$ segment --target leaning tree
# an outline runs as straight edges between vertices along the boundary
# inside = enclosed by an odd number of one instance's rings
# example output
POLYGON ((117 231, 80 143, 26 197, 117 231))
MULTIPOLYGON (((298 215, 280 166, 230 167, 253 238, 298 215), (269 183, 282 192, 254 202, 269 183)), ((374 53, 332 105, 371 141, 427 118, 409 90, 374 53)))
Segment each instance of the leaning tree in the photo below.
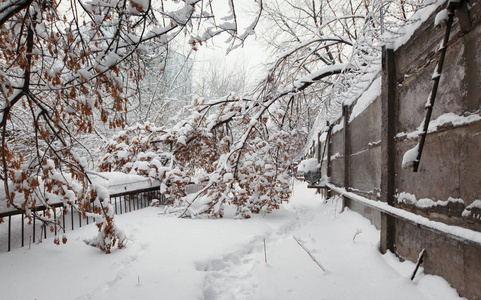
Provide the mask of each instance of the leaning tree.
POLYGON ((408 1, 361 1, 349 0, 337 1, 273 0, 264 2, 262 24, 257 29, 257 36, 265 40, 273 52, 269 71, 253 92, 242 95, 230 95, 217 99, 197 99, 187 115, 174 126, 153 131, 149 126, 141 130, 142 148, 149 149, 144 143, 159 145, 155 153, 142 151, 136 153, 125 140, 134 141, 139 135, 139 127, 131 128, 111 142, 109 150, 100 166, 105 169, 113 163, 116 169, 148 175, 167 183, 166 193, 175 195, 173 211, 177 211, 179 215, 193 217, 201 214, 216 217, 224 216, 226 205, 237 207, 237 217, 248 217, 253 213, 270 212, 290 197, 289 181, 293 164, 314 131, 322 130, 323 126, 318 120, 329 120, 336 117, 344 101, 351 100, 361 93, 368 83, 374 79, 380 68, 380 52, 382 44, 396 37, 396 30, 407 22, 408 16, 422 6, 408 1), (184 195, 185 186, 190 182, 201 182, 204 188, 194 195, 184 195), (169 170, 159 162, 167 156, 176 166, 169 170), (128 163, 119 163, 118 156, 130 157, 128 163))
MULTIPOLYGON (((58 221, 38 215, 32 208, 41 204, 48 207, 57 200, 75 206, 84 216, 89 215, 96 218, 99 229, 99 237, 91 242, 107 253, 116 243, 123 247, 124 237, 114 225, 112 208, 108 203, 108 192, 93 181, 85 159, 73 149, 83 146, 78 137, 82 134, 94 131, 97 123, 102 122, 112 129, 124 126, 128 102, 137 91, 144 69, 142 59, 153 45, 164 47, 176 39, 180 39, 194 48, 222 32, 231 35, 231 48, 241 45, 257 24, 258 16, 253 18, 252 24, 245 31, 238 29, 235 8, 232 3, 229 14, 218 21, 212 0, 159 1, 141 0, 58 1, 52 0, 1 0, 0 5, 0 113, 1 151, 0 176, 4 183, 6 205, 25 212, 27 216, 42 220, 45 225, 60 226, 58 221), (95 203, 94 210, 90 209, 91 200, 95 203)), ((260 13, 263 2, 251 0, 260 13)))

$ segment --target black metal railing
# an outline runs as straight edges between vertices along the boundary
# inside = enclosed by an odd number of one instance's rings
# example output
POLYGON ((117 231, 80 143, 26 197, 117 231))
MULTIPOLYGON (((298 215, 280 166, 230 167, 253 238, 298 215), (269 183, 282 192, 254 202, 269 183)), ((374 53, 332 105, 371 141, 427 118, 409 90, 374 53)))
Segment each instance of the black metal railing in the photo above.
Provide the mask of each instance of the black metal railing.
MULTIPOLYGON (((23 211, 15 210, 0 213, 0 252, 11 251, 12 248, 16 248, 25 247, 28 242, 29 247, 37 242, 41 242, 49 236, 57 236, 60 230, 64 233, 94 222, 93 217, 83 217, 81 213, 73 206, 65 206, 64 203, 55 203, 48 207, 43 205, 35 207, 32 211, 41 214, 46 215, 48 211, 52 214, 54 219, 60 221, 61 227, 54 226, 54 230, 50 232, 49 227, 34 218, 28 219, 23 211)), ((161 205, 166 204, 166 197, 161 192, 159 186, 113 194, 110 195, 110 201, 114 208, 116 214, 121 214, 130 212, 144 208, 151 205, 152 200, 157 199, 161 205)))

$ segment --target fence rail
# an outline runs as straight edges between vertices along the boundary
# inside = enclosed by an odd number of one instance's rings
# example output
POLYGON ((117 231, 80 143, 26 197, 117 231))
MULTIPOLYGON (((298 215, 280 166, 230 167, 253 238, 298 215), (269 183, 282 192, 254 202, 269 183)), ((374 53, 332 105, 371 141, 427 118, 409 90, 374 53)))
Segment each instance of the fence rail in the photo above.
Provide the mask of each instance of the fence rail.
MULTIPOLYGON (((26 221, 26 216, 24 212, 19 210, 14 210, 0 213, 0 229, 0 252, 11 251, 12 248, 16 248, 25 247, 27 241, 29 246, 37 242, 41 242, 50 235, 58 236, 57 228, 54 228, 54 232, 48 233, 48 227, 40 222, 36 222, 36 217, 26 221)), ((110 196, 110 202, 114 206, 115 214, 121 214, 126 213, 147 207, 151 205, 152 200, 157 199, 160 204, 166 204, 167 200, 160 190, 160 186, 112 194, 110 196)), ((79 228, 94 222, 93 218, 89 217, 83 218, 81 213, 76 210, 73 206, 65 206, 64 203, 56 203, 48 207, 44 205, 35 207, 32 211, 41 213, 45 216, 48 211, 53 212, 53 216, 56 221, 59 216, 61 225, 60 229, 62 233, 73 230, 77 227, 79 228)))

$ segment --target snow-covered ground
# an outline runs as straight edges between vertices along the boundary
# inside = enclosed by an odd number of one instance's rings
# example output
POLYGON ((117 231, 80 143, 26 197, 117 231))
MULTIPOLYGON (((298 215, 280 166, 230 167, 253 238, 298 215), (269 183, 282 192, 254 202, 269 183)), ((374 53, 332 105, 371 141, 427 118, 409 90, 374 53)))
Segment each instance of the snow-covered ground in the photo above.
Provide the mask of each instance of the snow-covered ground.
POLYGON ((161 208, 149 208, 116 217, 118 225, 124 229, 129 239, 128 248, 113 251, 109 256, 84 244, 83 240, 96 235, 96 228, 90 224, 68 234, 69 241, 66 245, 56 246, 48 239, 41 244, 0 254, 1 277, 0 282, 1 299, 117 299, 329 299, 459 299, 457 293, 440 277, 426 275, 420 270, 412 282, 409 278, 415 266, 410 262, 401 263, 391 254, 381 255, 378 250, 379 232, 365 219, 353 212, 339 212, 340 202, 330 200, 326 203, 303 183, 296 183, 293 199, 278 211, 264 217, 256 216, 248 220, 238 220, 227 218, 215 220, 201 219, 180 219, 163 213, 161 208), (300 245, 307 249, 326 271, 324 272, 300 245))

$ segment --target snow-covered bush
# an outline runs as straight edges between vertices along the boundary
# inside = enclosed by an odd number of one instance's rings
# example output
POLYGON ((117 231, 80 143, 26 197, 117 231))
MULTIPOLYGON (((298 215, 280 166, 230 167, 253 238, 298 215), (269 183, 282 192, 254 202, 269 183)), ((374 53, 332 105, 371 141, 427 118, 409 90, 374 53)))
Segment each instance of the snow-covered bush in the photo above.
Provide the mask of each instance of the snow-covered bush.
POLYGON ((87 244, 98 248, 105 253, 111 253, 112 248, 117 244, 118 248, 123 248, 126 244, 126 237, 123 231, 114 224, 114 207, 109 202, 110 198, 108 189, 100 185, 95 184, 92 190, 92 194, 95 194, 94 207, 94 211, 86 214, 89 216, 94 218, 99 231, 96 237, 90 240, 86 240, 87 244))

